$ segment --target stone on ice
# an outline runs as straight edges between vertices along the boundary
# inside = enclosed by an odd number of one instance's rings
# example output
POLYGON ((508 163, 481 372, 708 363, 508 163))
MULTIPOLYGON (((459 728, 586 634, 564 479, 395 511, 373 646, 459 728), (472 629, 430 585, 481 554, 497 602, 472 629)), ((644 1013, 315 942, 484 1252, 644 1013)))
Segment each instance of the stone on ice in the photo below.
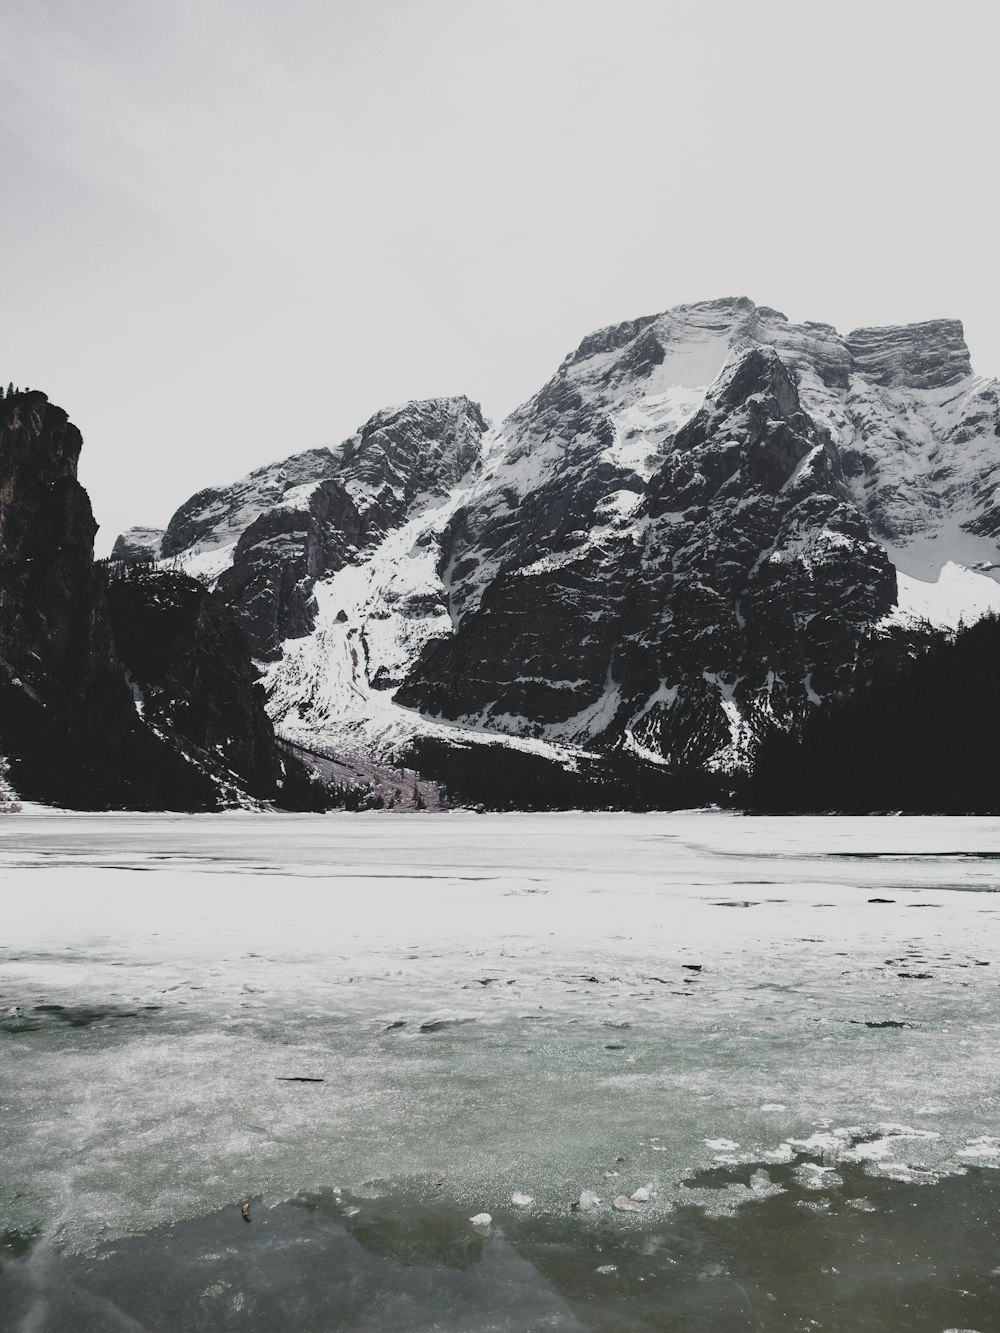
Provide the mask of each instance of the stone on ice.
POLYGON ((638 1213, 642 1211, 640 1204, 623 1195, 615 1196, 611 1206, 616 1210, 621 1212, 638 1213))

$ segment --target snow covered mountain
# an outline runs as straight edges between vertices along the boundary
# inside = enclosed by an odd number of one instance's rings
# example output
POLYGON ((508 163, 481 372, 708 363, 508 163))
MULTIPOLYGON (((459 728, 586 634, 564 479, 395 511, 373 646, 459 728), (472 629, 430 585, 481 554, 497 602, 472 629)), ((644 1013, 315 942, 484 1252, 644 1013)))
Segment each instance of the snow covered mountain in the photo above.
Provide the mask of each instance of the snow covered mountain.
POLYGON ((380 412, 338 450, 313 449, 187 501, 162 534, 135 528, 118 540, 118 554, 160 556, 209 581, 237 614, 264 666, 270 713, 280 731, 304 744, 391 757, 410 736, 503 737, 522 748, 630 751, 652 761, 725 768, 740 763, 764 719, 792 720, 810 703, 849 686, 859 661, 904 649, 907 633, 928 622, 943 629, 1000 607, 997 536, 1000 532, 1000 392, 997 381, 974 377, 959 323, 947 320, 841 335, 828 324, 792 324, 778 312, 738 297, 683 306, 590 334, 537 394, 493 431, 467 398, 435 400, 380 412))

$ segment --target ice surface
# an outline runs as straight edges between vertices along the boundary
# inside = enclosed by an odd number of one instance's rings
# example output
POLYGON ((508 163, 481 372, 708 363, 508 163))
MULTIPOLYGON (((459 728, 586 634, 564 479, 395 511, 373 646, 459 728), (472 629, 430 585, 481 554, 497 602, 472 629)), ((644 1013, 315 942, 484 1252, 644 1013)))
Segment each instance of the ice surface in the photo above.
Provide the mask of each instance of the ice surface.
POLYGON ((69 1249, 259 1197, 269 1202, 336 1185, 357 1201, 433 1185, 465 1213, 509 1217, 513 1193, 532 1196, 531 1216, 566 1215, 586 1190, 604 1200, 586 1216, 612 1218, 611 1197, 650 1191, 637 1226, 687 1200, 726 1213, 754 1196, 759 1166, 808 1158, 914 1184, 970 1166, 1000 1166, 994 1098, 1000 1041, 997 944, 999 823, 973 819, 747 819, 716 814, 436 816, 174 816, 21 814, 0 821, 0 864, 5 886, 0 975, 0 1228, 39 1229, 69 1249), (745 1171, 744 1184, 702 1188, 691 1174, 724 1166, 745 1171))

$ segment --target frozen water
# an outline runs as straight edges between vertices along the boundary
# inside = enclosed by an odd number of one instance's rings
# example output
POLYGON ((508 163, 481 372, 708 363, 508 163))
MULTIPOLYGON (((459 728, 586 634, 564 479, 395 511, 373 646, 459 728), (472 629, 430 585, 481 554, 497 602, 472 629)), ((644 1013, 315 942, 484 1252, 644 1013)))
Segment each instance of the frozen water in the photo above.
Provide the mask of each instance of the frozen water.
POLYGON ((24 813, 0 821, 3 918, 0 936, 0 1231, 36 1232, 65 1254, 260 1198, 263 1207, 308 1191, 342 1189, 361 1219, 374 1203, 428 1192, 467 1219, 488 1210, 495 1234, 513 1216, 562 1218, 581 1228, 611 1224, 610 1196, 649 1196, 637 1218, 617 1217, 617 1227, 646 1227, 693 1201, 719 1217, 801 1185, 817 1201, 841 1195, 836 1181, 851 1171, 904 1188, 1000 1163, 994 1102, 1000 1044, 997 942, 1000 824, 980 819, 747 819, 723 815, 157 816, 24 813), (788 1171, 783 1188, 769 1187, 760 1167, 788 1171), (594 1191, 606 1201, 590 1209, 570 1208, 594 1191))

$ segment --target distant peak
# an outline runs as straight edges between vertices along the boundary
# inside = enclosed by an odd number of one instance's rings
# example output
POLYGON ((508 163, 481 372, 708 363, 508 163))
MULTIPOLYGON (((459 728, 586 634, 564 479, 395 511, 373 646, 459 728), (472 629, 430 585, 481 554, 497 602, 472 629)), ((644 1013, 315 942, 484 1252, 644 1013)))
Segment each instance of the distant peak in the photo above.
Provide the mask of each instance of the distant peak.
POLYGON ((338 452, 341 478, 363 506, 386 487, 408 503, 417 493, 440 493, 454 485, 481 457, 482 439, 488 427, 479 405, 464 395, 412 401, 376 412, 353 436, 343 442, 338 452))
POLYGON ((447 425, 455 426, 461 424, 483 432, 489 427, 479 404, 464 395, 412 400, 378 409, 341 448, 348 456, 375 433, 389 428, 400 429, 416 428, 417 432, 436 431, 447 425))
POLYGON ((602 328, 588 335, 582 340, 577 348, 567 359, 568 364, 574 364, 596 355, 615 351, 630 343, 640 332, 661 317, 657 315, 647 315, 602 328))
POLYGON ((756 314, 769 318, 776 318, 784 321, 787 317, 781 312, 771 307, 759 305, 746 295, 714 298, 707 300, 680 305, 665 313, 672 313, 676 311, 735 312, 745 314, 756 314))
POLYGON ((111 554, 111 560, 154 560, 160 558, 162 541, 164 536, 164 529, 139 526, 134 526, 121 533, 116 539, 111 554))

